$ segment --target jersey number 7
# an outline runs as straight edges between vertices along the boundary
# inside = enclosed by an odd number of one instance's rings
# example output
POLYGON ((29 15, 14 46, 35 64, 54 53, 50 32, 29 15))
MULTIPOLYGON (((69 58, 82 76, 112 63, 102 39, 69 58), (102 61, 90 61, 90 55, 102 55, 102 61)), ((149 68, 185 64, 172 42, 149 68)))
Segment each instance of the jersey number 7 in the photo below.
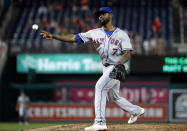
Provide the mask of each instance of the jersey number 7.
POLYGON ((115 55, 117 53, 118 49, 117 48, 113 48, 113 51, 112 55, 115 55))

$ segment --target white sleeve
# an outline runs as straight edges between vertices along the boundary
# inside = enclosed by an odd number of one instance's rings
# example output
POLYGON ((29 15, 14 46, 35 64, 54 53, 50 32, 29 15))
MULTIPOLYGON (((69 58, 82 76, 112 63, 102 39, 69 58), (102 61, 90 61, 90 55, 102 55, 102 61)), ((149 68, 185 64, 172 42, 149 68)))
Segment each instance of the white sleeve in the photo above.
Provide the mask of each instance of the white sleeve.
POLYGON ((92 40, 92 36, 93 30, 90 30, 90 31, 82 33, 77 34, 81 37, 80 38, 84 41, 84 43, 88 42, 92 40))
POLYGON ((132 45, 130 41, 130 39, 126 32, 123 31, 122 36, 121 46, 122 50, 133 50, 132 45))

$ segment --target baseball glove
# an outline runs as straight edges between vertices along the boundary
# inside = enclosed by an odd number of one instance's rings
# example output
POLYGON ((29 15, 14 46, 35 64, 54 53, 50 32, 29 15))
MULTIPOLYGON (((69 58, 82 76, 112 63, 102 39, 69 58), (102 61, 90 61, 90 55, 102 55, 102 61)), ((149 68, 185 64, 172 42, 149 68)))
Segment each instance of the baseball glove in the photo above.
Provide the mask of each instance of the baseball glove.
POLYGON ((111 72, 110 71, 109 77, 113 79, 116 79, 121 81, 125 81, 126 79, 126 73, 127 75, 125 67, 123 64, 118 64, 118 66, 117 64, 111 72))

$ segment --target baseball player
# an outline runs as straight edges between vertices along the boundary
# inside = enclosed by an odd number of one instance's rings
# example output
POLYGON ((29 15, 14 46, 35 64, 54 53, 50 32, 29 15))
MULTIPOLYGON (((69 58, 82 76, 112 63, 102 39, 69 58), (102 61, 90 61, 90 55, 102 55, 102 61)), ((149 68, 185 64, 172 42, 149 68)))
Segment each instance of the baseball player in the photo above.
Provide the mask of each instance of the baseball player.
POLYGON ((133 49, 128 36, 126 32, 125 32, 119 28, 115 27, 112 23, 113 12, 111 8, 107 7, 104 7, 95 12, 95 14, 99 19, 102 26, 101 28, 94 29, 87 32, 74 35, 73 34, 62 36, 55 35, 45 31, 42 31, 41 34, 42 37, 50 40, 53 39, 72 43, 76 42, 80 44, 83 43, 92 43, 98 52, 102 60, 103 68, 103 73, 97 82, 95 86, 95 119, 94 124, 89 127, 85 128, 85 131, 92 131, 105 130, 107 129, 105 117, 105 108, 107 98, 111 102, 116 104, 123 110, 131 114, 131 116, 128 121, 129 124, 134 123, 137 119, 140 116, 145 113, 144 109, 136 105, 134 105, 119 95, 120 84, 120 80, 123 81, 125 80, 125 72, 128 68, 126 62, 130 59, 131 53, 133 49))
POLYGON ((23 92, 20 93, 22 94, 18 97, 17 102, 16 110, 18 111, 19 115, 19 123, 22 124, 20 123, 25 122, 25 124, 28 124, 28 118, 27 120, 28 114, 28 110, 30 101, 28 96, 25 96, 27 95, 23 92))

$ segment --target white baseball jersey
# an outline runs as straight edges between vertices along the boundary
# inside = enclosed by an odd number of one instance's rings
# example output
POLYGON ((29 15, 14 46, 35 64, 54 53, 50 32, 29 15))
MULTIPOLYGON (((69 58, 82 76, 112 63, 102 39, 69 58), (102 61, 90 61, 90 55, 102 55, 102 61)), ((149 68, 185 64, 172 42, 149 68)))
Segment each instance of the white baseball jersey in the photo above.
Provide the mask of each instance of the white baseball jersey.
POLYGON ((17 102, 19 105, 19 115, 22 116, 27 114, 25 114, 26 112, 26 107, 25 109, 26 106, 30 101, 28 97, 27 96, 23 97, 24 96, 19 96, 17 102))
MULTIPOLYGON (((133 50, 132 46, 130 42, 130 40, 126 32, 118 28, 115 29, 111 36, 108 36, 105 32, 103 28, 97 28, 84 33, 80 33, 78 34, 84 43, 90 42, 91 41, 95 41, 101 44, 99 45, 95 45, 96 47, 96 49, 99 53, 102 60, 103 65, 104 64, 106 63, 114 65, 118 63, 122 58, 122 51, 127 50, 133 50)), ((77 41, 80 43, 81 43, 81 41, 77 41)))
MULTIPOLYGON (((133 50, 128 35, 122 30, 118 28, 117 28, 112 32, 108 32, 106 33, 103 28, 97 28, 84 33, 80 33, 76 35, 76 40, 77 38, 78 43, 85 43, 90 42, 95 43, 95 45, 96 49, 99 53, 102 60, 103 65, 108 64, 110 65, 108 66, 104 66, 102 75, 97 82, 95 88, 95 123, 93 124, 106 124, 105 117, 105 110, 106 102, 107 98, 110 102, 114 102, 117 105, 123 110, 128 112, 133 115, 138 114, 140 113, 141 107, 134 105, 119 95, 120 83, 120 81, 115 79, 111 79, 109 76, 110 73, 113 69, 115 64, 119 63, 122 59, 123 55, 122 51, 127 50, 133 50), (109 34, 110 36, 107 35, 109 34)), ((126 68, 127 70, 127 64, 126 66, 125 64, 126 68)))

